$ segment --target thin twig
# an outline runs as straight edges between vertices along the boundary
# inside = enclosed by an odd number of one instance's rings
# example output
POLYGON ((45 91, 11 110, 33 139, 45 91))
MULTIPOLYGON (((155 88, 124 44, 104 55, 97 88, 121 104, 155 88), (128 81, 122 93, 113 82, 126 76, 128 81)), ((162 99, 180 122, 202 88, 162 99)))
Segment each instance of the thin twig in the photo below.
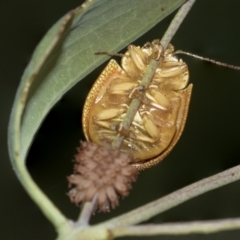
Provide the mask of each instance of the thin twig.
MULTIPOLYGON (((140 104, 141 104, 141 96, 143 93, 144 92, 139 92, 139 94, 138 98, 134 98, 131 102, 129 107, 123 120, 121 124, 121 128, 125 130, 128 130, 130 127, 138 109, 140 104)), ((150 63, 149 64, 146 69, 145 73, 140 84, 142 86, 145 88, 148 86, 157 68, 157 67, 163 59, 164 58, 160 58, 160 60, 156 61, 155 59, 151 59, 150 63)), ((116 138, 114 139, 112 143, 112 147, 116 149, 120 148, 125 136, 121 135, 122 134, 117 134, 116 138)))
POLYGON ((236 181, 240 179, 240 166, 237 166, 230 169, 210 177, 197 182, 174 192, 164 197, 152 202, 138 208, 120 216, 109 220, 100 224, 105 227, 109 227, 124 226, 136 224, 147 220, 156 215, 174 207, 184 202, 202 194, 212 190, 236 181))
MULTIPOLYGON (((164 51, 163 49, 162 54, 167 47, 177 30, 189 11, 193 4, 194 4, 195 0, 190 0, 183 4, 182 6, 172 21, 169 27, 165 33, 164 36, 161 41, 161 46, 162 44, 164 51)), ((124 118, 121 124, 121 128, 125 131, 127 131, 130 127, 132 122, 141 103, 141 97, 144 93, 144 91, 140 92, 139 93, 138 98, 134 98, 131 102, 124 118)), ((158 60, 154 59, 152 59, 147 67, 143 77, 141 81, 140 86, 147 88, 151 81, 155 73, 157 68, 163 60, 163 57, 160 57, 158 60)), ((122 135, 118 133, 112 143, 112 147, 116 149, 121 147, 121 145, 125 137, 125 136, 122 135)))
POLYGON ((235 219, 225 219, 219 220, 203 221, 199 221, 179 223, 171 223, 155 225, 152 224, 148 225, 143 225, 127 227, 122 227, 114 228, 109 230, 114 238, 116 237, 131 236, 142 236, 165 235, 175 235, 192 234, 196 233, 201 234, 207 234, 222 231, 238 229, 240 228, 240 217, 235 219))
POLYGON ((77 226, 85 226, 89 225, 89 220, 95 208, 95 204, 97 199, 97 194, 95 194, 91 202, 85 202, 81 211, 78 221, 76 223, 77 226))
POLYGON ((173 20, 172 20, 170 25, 164 35, 162 39, 161 38, 161 43, 165 50, 166 48, 175 34, 178 29, 186 16, 195 2, 195 0, 188 0, 179 10, 173 20))

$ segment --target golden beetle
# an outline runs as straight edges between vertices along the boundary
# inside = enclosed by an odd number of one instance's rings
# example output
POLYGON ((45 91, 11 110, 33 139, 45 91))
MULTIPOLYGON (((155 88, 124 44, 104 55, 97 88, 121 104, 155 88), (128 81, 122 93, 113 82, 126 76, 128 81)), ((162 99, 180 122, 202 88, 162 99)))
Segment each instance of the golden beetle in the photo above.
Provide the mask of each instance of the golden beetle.
MULTIPOLYGON (((132 164, 140 170, 151 167, 165 158, 173 148, 180 137, 184 127, 187 115, 192 88, 192 84, 188 85, 189 74, 187 65, 180 59, 174 56, 174 47, 170 44, 167 48, 164 53, 157 53, 158 57, 162 55, 164 59, 159 65, 148 87, 144 89, 144 96, 127 133, 121 146, 121 150, 130 152, 134 156, 134 161, 132 164)), ((122 69, 115 60, 111 60, 95 82, 87 97, 83 111, 83 128, 84 134, 87 140, 100 144, 105 140, 112 142, 114 138, 119 132, 119 127, 125 116, 132 99, 138 97, 135 93, 145 72, 147 66, 152 58, 156 58, 156 42, 160 45, 159 40, 155 40, 151 43, 147 43, 141 48, 130 44, 127 51, 122 57, 121 61, 122 69)))

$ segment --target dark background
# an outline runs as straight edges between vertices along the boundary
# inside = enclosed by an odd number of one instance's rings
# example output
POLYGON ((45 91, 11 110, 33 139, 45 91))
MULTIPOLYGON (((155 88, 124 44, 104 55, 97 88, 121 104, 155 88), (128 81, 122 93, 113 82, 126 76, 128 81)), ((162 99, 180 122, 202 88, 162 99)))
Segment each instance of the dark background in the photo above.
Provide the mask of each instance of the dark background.
MULTIPOLYGON (((109 214, 98 214, 92 218, 92 223, 112 217, 170 193, 189 184, 227 169, 240 163, 239 139, 240 129, 240 116, 239 112, 240 96, 240 72, 228 69, 183 56, 189 66, 190 80, 194 85, 193 94, 187 123, 184 133, 176 147, 166 160, 157 166, 141 173, 130 195, 125 199, 121 201, 121 206, 109 214)), ((0 4, 1 33, 0 44, 1 78, 0 98, 1 108, 1 183, 0 187, 1 195, 0 213, 1 239, 12 240, 16 239, 33 240, 42 239, 49 240, 57 237, 52 226, 24 191, 12 170, 7 151, 7 124, 15 93, 23 71, 27 64, 36 45, 48 29, 63 15, 68 11, 78 6, 81 1, 74 0, 70 1, 44 0, 40 2, 25 0, 20 1, 2 0, 0 4)), ((83 138, 81 131, 81 109, 87 92, 82 90, 91 85, 103 68, 102 65, 86 79, 74 87, 56 106, 50 113, 41 128, 30 151, 27 163, 30 171, 36 181, 57 206, 70 218, 76 219, 79 211, 75 206, 71 204, 65 194, 67 190, 66 176, 72 173, 72 159, 79 140, 83 138)), ((239 48, 240 36, 239 29, 240 21, 239 12, 240 2, 235 0, 225 1, 212 0, 204 1, 198 0, 195 5, 172 41, 176 48, 232 64, 240 65, 239 48)), ((234 183, 191 200, 152 219, 151 222, 168 222, 240 217, 240 181, 234 183)), ((229 231, 209 235, 171 236, 155 237, 157 239, 182 240, 209 239, 240 239, 240 231, 229 231)), ((156 38, 161 38, 173 16, 173 14, 134 43, 139 45, 156 38)))

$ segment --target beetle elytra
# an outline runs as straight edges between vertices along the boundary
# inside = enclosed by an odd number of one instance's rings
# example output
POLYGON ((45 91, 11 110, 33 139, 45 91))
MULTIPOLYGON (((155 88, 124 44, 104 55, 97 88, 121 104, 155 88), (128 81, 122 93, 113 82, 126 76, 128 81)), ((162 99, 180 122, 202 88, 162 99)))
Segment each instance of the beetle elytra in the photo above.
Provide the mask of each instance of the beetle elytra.
POLYGON ((131 152, 135 160, 132 164, 140 170, 151 167, 165 158, 173 148, 182 134, 186 119, 189 105, 192 88, 192 84, 188 84, 189 74, 187 65, 180 59, 174 56, 174 49, 172 45, 169 45, 162 55, 164 59, 159 65, 148 87, 143 89, 139 89, 140 82, 148 64, 152 58, 156 58, 154 49, 156 46, 156 39, 151 43, 147 43, 141 48, 130 44, 127 51, 121 58, 121 68, 115 60, 111 60, 97 79, 89 93, 86 100, 83 111, 83 128, 84 134, 87 140, 101 144, 103 140, 107 140, 111 142, 119 132, 119 127, 133 98, 138 98, 137 91, 144 91, 140 106, 137 111, 129 129, 124 135, 124 140, 121 146, 121 150, 131 152))

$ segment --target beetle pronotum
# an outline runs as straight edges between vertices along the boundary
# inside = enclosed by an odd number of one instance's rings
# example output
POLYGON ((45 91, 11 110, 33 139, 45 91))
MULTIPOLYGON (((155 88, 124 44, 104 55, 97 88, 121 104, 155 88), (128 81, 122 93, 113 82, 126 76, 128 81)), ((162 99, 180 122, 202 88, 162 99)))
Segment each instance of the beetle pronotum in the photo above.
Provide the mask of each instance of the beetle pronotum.
POLYGON ((174 56, 174 49, 172 45, 168 46, 163 55, 164 59, 157 69, 149 85, 146 89, 138 89, 140 81, 148 64, 152 58, 157 58, 161 55, 155 51, 156 43, 156 39, 151 43, 146 43, 142 48, 131 45, 128 46, 128 51, 122 55, 121 63, 122 69, 115 60, 111 60, 95 82, 87 97, 83 111, 83 129, 86 139, 100 144, 104 140, 112 141, 119 131, 119 127, 126 114, 129 105, 132 99, 137 97, 137 91, 144 91, 144 97, 141 98, 141 104, 137 111, 129 129, 125 135, 121 148, 123 151, 127 151, 133 154, 134 160, 133 165, 140 169, 144 169, 153 166, 162 160, 173 148, 180 137, 184 127, 188 110, 192 88, 192 84, 188 85, 189 73, 186 63, 174 56))

